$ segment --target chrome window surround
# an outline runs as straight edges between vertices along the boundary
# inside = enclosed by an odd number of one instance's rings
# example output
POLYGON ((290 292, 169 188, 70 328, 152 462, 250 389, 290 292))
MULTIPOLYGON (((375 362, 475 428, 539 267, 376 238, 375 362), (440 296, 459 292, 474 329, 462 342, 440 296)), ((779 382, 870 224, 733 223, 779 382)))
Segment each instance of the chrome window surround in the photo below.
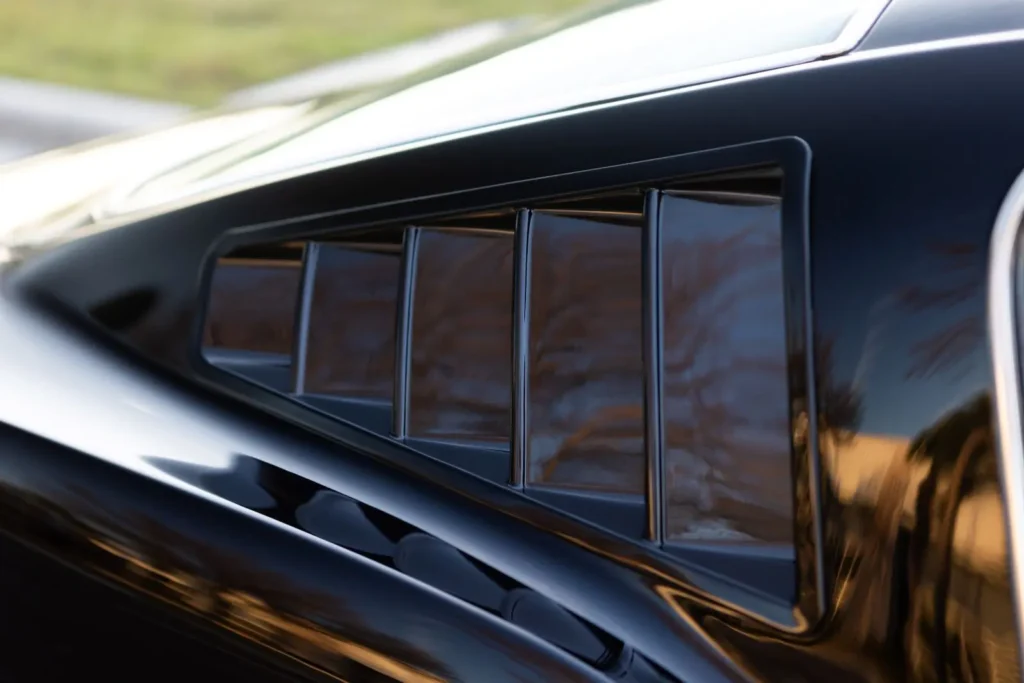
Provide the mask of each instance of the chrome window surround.
POLYGON ((1004 496, 1010 561, 1010 580, 1015 604, 1018 638, 1024 633, 1024 522, 1024 422, 1022 418, 1022 384, 1020 358, 1019 306, 1023 294, 1017 272, 1021 252, 1020 235, 1024 214, 1024 171, 1011 186, 997 214, 990 244, 988 281, 988 329, 993 368, 995 395, 996 437, 998 445, 998 461, 1004 496))

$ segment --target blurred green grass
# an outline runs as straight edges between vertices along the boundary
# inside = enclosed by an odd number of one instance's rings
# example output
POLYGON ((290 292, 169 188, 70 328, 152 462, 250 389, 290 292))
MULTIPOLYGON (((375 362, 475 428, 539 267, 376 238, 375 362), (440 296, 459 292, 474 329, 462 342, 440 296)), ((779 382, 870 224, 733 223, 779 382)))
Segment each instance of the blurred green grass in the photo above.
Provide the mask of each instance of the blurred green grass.
POLYGON ((559 13, 586 4, 588 0, 0 0, 0 74, 41 80, 202 105, 210 105, 229 92, 339 58, 425 36, 435 32, 486 19, 559 13))

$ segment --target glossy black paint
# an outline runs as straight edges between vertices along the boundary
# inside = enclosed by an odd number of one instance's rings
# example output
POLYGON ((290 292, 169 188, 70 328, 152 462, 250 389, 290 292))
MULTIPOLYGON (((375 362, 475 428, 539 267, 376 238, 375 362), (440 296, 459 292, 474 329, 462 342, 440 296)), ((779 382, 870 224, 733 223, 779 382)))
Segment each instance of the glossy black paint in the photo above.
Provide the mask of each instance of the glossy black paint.
MULTIPOLYGON (((641 530, 645 513, 642 497, 602 496, 585 498, 570 491, 529 486, 523 490, 527 497, 583 519, 598 522, 606 532, 619 532, 631 536, 617 553, 634 555, 663 574, 687 584, 694 580, 687 577, 687 567, 697 558, 705 570, 722 574, 704 586, 711 598, 735 601, 743 586, 765 592, 740 601, 745 611, 792 629, 817 619, 824 609, 821 565, 816 511, 821 507, 815 499, 798 506, 811 512, 796 518, 797 537, 807 550, 794 553, 791 544, 780 549, 782 554, 713 553, 713 557, 690 546, 666 545, 666 553, 658 553, 662 538, 654 529, 641 530), (652 543, 637 543, 643 537, 652 543)), ((783 181, 774 180, 763 191, 784 196, 782 248, 786 262, 785 286, 793 361, 789 370, 794 379, 793 402, 798 406, 812 405, 806 380, 806 337, 808 330, 806 311, 806 223, 809 156, 807 146, 796 139, 783 139, 637 164, 628 170, 633 184, 644 178, 679 192, 722 185, 707 175, 708 171, 779 164, 783 181), (687 180, 657 180, 681 175, 687 180)), ((480 457, 479 451, 462 453, 458 459, 450 448, 441 453, 433 444, 405 442, 409 446, 502 484, 508 469, 497 467, 497 476, 466 461, 466 455, 480 457)), ((432 480, 443 479, 456 489, 467 486, 464 473, 439 468, 422 457, 407 463, 432 480)), ((804 499, 815 495, 815 487, 805 481, 816 472, 810 451, 803 446, 798 450, 795 471, 804 485, 797 487, 804 499)), ((306 411, 299 410, 292 413, 307 424, 348 442, 353 436, 349 427, 332 421, 316 419, 306 411)), ((568 522, 566 534, 572 538, 584 538, 591 531, 572 521, 553 517, 539 523, 545 528, 568 522)), ((634 211, 625 224, 638 229, 640 197, 636 192, 628 204, 634 211)), ((568 210, 566 202, 553 202, 550 211, 564 214, 568 210)), ((604 337, 592 334, 594 350, 605 344, 604 337)), ((358 425, 377 431, 364 420, 355 420, 358 425)), ((210 380, 229 379, 212 372, 210 380)), ((529 227, 536 212, 527 211, 529 227)), ((583 172, 580 177, 593 177, 595 172, 583 172)), ((586 203, 574 199, 570 204, 576 206, 586 203)), ((638 376, 642 369, 637 361, 635 371, 638 376)), ((551 515, 543 507, 537 513, 551 515)), ((603 204, 596 198, 589 203, 603 204)), ((635 339, 641 330, 634 328, 635 339)), ((635 299, 638 291, 628 293, 635 299)), ((633 322, 639 326, 639 314, 633 322)))
MULTIPOLYGON (((599 680, 597 675, 550 647, 548 662, 531 662, 523 656, 543 657, 535 642, 476 610, 460 608, 442 594, 424 591, 393 573, 381 574, 373 564, 221 506, 5 426, 3 434, 6 458, 18 460, 17 472, 3 481, 5 532, 33 542, 35 549, 98 580, 176 607, 193 618, 294 657, 305 666, 290 667, 307 676, 319 669, 347 680, 523 680, 537 666, 567 680, 599 680)), ((218 479, 174 464, 156 463, 232 502, 303 529, 296 506, 316 504, 316 500, 288 501, 288 495, 310 496, 318 491, 273 470, 260 472, 259 463, 242 459, 237 472, 229 471, 218 479), (263 481, 246 479, 250 473, 263 481)), ((112 642, 106 646, 115 660, 120 647, 112 642)), ((34 657, 45 660, 45 653, 30 647, 34 657)), ((21 666, 36 672, 31 658, 21 666)), ((61 678, 71 671, 54 667, 61 678)), ((48 616, 59 624, 60 612, 48 616)), ((143 646, 158 650, 163 642, 143 646)), ((257 653, 257 663, 270 652, 257 653)))
MULTIPOLYGON (((378 457, 346 457, 339 447, 238 403, 186 383, 176 386, 172 377, 151 374, 154 369, 119 356, 117 349, 98 336, 78 336, 70 326, 48 336, 38 315, 20 314, 14 306, 5 308, 5 319, 18 322, 18 334, 31 332, 33 346, 63 366, 64 381, 79 368, 89 374, 119 369, 119 405, 131 407, 134 416, 122 425, 113 462, 100 462, 79 453, 75 457, 103 471, 96 483, 68 465, 69 485, 85 480, 84 491, 99 488, 99 510, 117 509, 117 490, 124 487, 128 500, 157 505, 157 491, 165 489, 180 501, 175 505, 195 511, 191 531, 186 528, 164 545, 192 554, 189 538, 199 540, 228 523, 219 521, 230 510, 198 512, 210 506, 195 498, 197 488, 212 494, 218 502, 251 507, 268 520, 278 518, 304 524, 304 530, 324 534, 323 527, 310 526, 296 510, 325 486, 308 483, 330 481, 329 490, 344 497, 358 490, 360 503, 382 511, 392 510, 396 501, 404 509, 402 522, 389 522, 377 512, 376 518, 397 540, 415 531, 410 524, 413 520, 420 529, 448 529, 436 537, 451 543, 451 532, 459 530, 457 548, 468 548, 463 542, 475 536, 469 556, 489 567, 503 567, 513 558, 518 566, 510 576, 523 585, 539 588, 544 594, 577 595, 573 601, 559 600, 559 604, 607 632, 616 611, 641 609, 647 618, 656 617, 663 625, 651 634, 663 643, 657 648, 670 654, 672 670, 699 680, 738 680, 728 664, 714 655, 708 643, 685 623, 675 619, 672 604, 663 602, 643 580, 557 536, 471 501, 493 493, 492 485, 479 481, 466 492, 447 490, 404 472, 378 457), (612 586, 628 587, 625 593, 634 596, 610 611, 596 613, 587 605, 590 594, 601 603, 620 600, 627 595, 607 590, 612 586), (223 433, 238 449, 226 453, 207 427, 223 433), (133 482, 151 479, 158 472, 171 478, 169 487, 153 482, 147 487, 133 482), (687 657, 687 644, 711 656, 687 657), (173 490, 175 486, 188 486, 193 496, 173 490), (306 467, 294 468, 297 454, 306 467), (163 384, 172 394, 153 384, 154 379, 163 384), (236 453, 246 456, 236 468, 236 453), (505 541, 513 541, 520 547, 509 548, 505 541), (102 484, 107 478, 117 479, 116 483, 102 484), (143 448, 136 438, 150 443, 143 448), (553 567, 548 558, 559 558, 553 567), (575 611, 580 606, 591 614, 575 611)), ((242 565, 259 575, 271 570, 287 577, 292 570, 300 573, 291 579, 301 589, 311 584, 306 571, 324 572, 325 559, 303 558, 300 552, 273 538, 264 539, 244 525, 207 542, 220 551, 248 551, 254 538, 264 556, 243 555, 242 565), (275 557, 272 568, 265 563, 275 557)), ((13 442, 6 472, 17 490, 26 487, 17 483, 47 456, 29 451, 19 442, 13 442)), ((413 620, 415 601, 395 599, 399 595, 389 584, 396 574, 382 565, 360 563, 381 573, 381 594, 374 600, 413 620)), ((504 654, 466 640, 453 656, 481 657, 493 668, 504 654)), ((103 421, 103 404, 83 400, 78 418, 83 426, 78 437, 103 421)), ((361 638, 358 630, 345 633, 375 654, 408 663, 407 655, 361 638)), ((351 585, 346 577, 343 590, 373 596, 365 580, 351 585)), ((371 545, 364 539, 349 544, 368 555, 382 555, 371 545)), ((38 474, 38 482, 62 482, 59 469, 38 474)), ((648 666, 634 654, 628 671, 638 668, 641 681, 648 666)), ((469 614, 479 614, 474 606, 449 599, 441 605, 464 605, 469 614)), ((348 577, 359 576, 342 565, 331 576, 348 577)), ((40 531, 29 529, 17 534, 24 540, 34 540, 40 531)), ((456 680, 475 680, 482 675, 469 672, 456 676, 456 680)), ((519 500, 520 515, 529 516, 533 508, 519 500)), ((308 552, 326 552, 327 545, 314 543, 308 552)), ((86 380, 67 384, 84 390, 90 382, 86 380)), ((547 671, 550 664, 533 663, 535 671, 547 671)), ((448 608, 438 605, 438 613, 448 620, 448 608)), ((162 520, 170 507, 151 514, 162 520)), ((262 583, 258 580, 253 590, 262 598, 262 583)), ((586 676, 601 676, 596 670, 582 669, 586 676)), ((64 452, 50 442, 32 441, 64 452)), ((337 531, 326 540, 338 543, 337 531)), ((391 446, 393 452, 406 453, 401 447, 391 446)), ((523 659, 522 648, 512 658, 523 659)), ((519 584, 505 582, 509 591, 519 584)), ((609 664, 619 666, 621 656, 609 664)), ((273 525, 265 532, 274 536, 273 525)), ((349 604, 342 594, 340 604, 349 604)), ((524 633, 507 627, 512 634, 524 633)))
MULTIPOLYGON (((361 681, 419 674, 464 680, 659 680, 1003 681, 1021 677, 1005 550, 999 551, 1000 502, 991 425, 992 370, 985 341, 985 272, 991 226, 1003 196, 1024 162, 1024 93, 1016 87, 1024 42, 1010 40, 943 50, 852 57, 557 117, 366 160, 249 190, 81 238, 35 255, 5 275, 0 348, 9 359, 0 406, 0 478, 4 491, 4 557, 15 569, 0 571, 0 595, 46 595, 46 585, 25 585, 24 571, 59 572, 49 558, 71 563, 92 579, 66 598, 86 610, 126 587, 148 609, 123 619, 134 631, 157 628, 159 605, 187 618, 185 631, 203 628, 228 643, 220 650, 186 647, 198 667, 228 666, 244 658, 281 668, 252 676, 315 676, 320 668, 361 681), (215 238, 221 252, 242 243, 523 202, 636 183, 636 163, 675 175, 680 156, 795 135, 811 149, 810 256, 815 368, 806 392, 816 395, 820 432, 807 449, 809 476, 797 479, 796 501, 820 501, 820 509, 797 509, 798 517, 823 520, 810 548, 821 552, 821 614, 788 624, 789 608, 698 568, 679 565, 532 502, 515 492, 451 469, 358 428, 336 428, 331 421, 243 382, 204 373, 189 344, 197 339, 203 268, 215 238), (133 518, 138 511, 171 527, 164 566, 206 579, 221 595, 238 588, 263 599, 276 619, 306 630, 290 641, 196 608, 179 594, 158 593, 113 550, 90 540, 133 518), (874 490, 861 480, 868 438, 893 437, 883 485, 874 490), (246 571, 209 574, 210 559, 185 559, 211 545, 216 557, 236 555, 246 571), (828 423, 839 396, 855 393, 855 418, 841 432, 828 423), (971 514, 976 526, 965 534, 993 543, 964 553, 962 526, 971 514), (280 601, 276 578, 296 587, 298 602, 280 601), (451 584, 440 579, 463 570, 475 578, 451 584), (403 619, 428 626, 422 631, 402 630, 403 619), (531 618, 561 629, 531 629, 531 618), (93 506, 81 506, 81 490, 93 496, 93 506)), ((20 608, 25 634, 47 622, 73 629, 74 615, 55 606, 43 613, 20 608)), ((155 655, 175 640, 154 629, 148 643, 155 655)), ((21 652, 10 672, 25 676, 34 663, 21 652)), ((711 170, 732 166, 728 151, 714 155, 711 170)), ((95 657, 96 640, 68 646, 95 657)))
POLYGON ((862 42, 860 49, 865 50, 924 42, 1024 29, 1024 13, 1016 0, 973 0, 967 3, 956 0, 893 0, 882 18, 862 42))

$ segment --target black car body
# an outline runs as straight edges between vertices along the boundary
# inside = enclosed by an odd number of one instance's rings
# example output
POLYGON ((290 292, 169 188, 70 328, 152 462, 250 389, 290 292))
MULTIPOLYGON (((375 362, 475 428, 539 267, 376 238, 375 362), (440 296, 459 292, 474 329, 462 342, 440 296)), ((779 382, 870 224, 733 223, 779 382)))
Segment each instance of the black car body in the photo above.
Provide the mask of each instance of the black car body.
POLYGON ((586 681, 1019 681, 1024 520, 1024 435, 1020 411, 1018 230, 1024 213, 1024 6, 1013 0, 895 0, 891 2, 673 3, 662 1, 617 7, 417 84, 247 112, 220 112, 144 138, 107 142, 16 164, 0 172, 0 606, 0 681, 55 681, 100 676, 107 680, 586 681))

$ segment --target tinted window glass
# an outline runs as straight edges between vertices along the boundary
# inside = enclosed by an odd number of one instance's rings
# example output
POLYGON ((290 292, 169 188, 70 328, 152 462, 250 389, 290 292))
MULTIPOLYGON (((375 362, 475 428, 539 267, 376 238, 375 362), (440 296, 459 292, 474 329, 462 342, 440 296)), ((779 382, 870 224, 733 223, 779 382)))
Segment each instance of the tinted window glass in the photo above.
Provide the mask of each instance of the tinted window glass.
POLYGON ((207 348, 225 349, 283 355, 290 355, 293 346, 294 320, 300 277, 299 263, 264 264, 222 259, 217 265, 211 281, 203 344, 207 348))
POLYGON ((667 498, 666 537, 673 541, 792 542, 792 496, 786 336, 782 263, 780 204, 767 198, 743 203, 695 195, 662 197, 662 261, 664 324, 664 439, 667 498))
POLYGON ((532 218, 529 298, 527 483, 589 488, 618 492, 643 493, 644 483, 641 276, 641 231, 638 227, 610 224, 538 213, 532 218))
POLYGON ((344 397, 392 401, 395 363, 395 333, 401 262, 399 248, 387 245, 376 248, 370 245, 346 246, 324 244, 320 246, 316 266, 309 318, 305 392, 336 395, 344 397))
POLYGON ((513 308, 514 239, 512 233, 459 232, 423 229, 420 233, 417 255, 412 321, 409 436, 461 441, 478 441, 507 445, 511 427, 511 355, 513 308))

